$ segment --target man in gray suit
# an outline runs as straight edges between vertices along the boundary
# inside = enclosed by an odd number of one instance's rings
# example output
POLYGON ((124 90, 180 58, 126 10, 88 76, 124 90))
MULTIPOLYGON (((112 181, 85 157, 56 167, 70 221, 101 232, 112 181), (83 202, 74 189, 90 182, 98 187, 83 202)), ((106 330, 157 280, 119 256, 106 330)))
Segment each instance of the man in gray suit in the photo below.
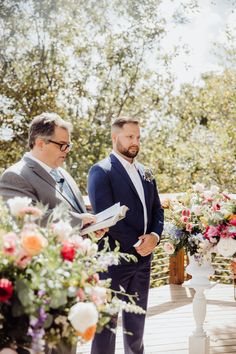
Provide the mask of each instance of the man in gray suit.
POLYGON ((73 178, 61 167, 66 157, 72 146, 70 139, 72 128, 71 124, 63 120, 56 113, 43 113, 34 118, 30 124, 29 133, 29 145, 30 151, 25 154, 21 160, 6 170, 0 178, 0 195, 5 200, 18 196, 23 197, 27 196, 32 199, 33 203, 40 202, 48 207, 47 215, 45 217, 45 221, 52 211, 59 203, 63 202, 67 204, 70 210, 71 220, 72 225, 81 227, 85 224, 93 223, 95 219, 93 215, 86 213, 86 210, 81 193, 73 178))

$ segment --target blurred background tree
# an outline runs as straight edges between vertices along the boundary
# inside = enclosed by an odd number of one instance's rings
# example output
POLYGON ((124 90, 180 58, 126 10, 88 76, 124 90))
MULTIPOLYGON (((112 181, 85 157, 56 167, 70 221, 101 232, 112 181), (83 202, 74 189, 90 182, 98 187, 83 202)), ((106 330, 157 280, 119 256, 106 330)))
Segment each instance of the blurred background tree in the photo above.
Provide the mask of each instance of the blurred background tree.
MULTIPOLYGON (((68 157, 67 166, 86 194, 86 183, 88 170, 93 163, 102 158, 110 151, 110 124, 112 117, 129 114, 140 118, 143 126, 142 152, 139 159, 153 168, 157 177, 160 192, 169 192, 186 190, 193 182, 219 183, 223 188, 231 189, 235 180, 235 73, 231 67, 220 75, 210 73, 204 76, 201 86, 183 85, 177 95, 174 89, 174 79, 170 73, 169 64, 180 48, 176 46, 168 56, 162 49, 161 42, 166 34, 166 22, 158 10, 162 1, 154 0, 103 0, 99 1, 91 0, 0 0, 1 39, 0 68, 0 130, 2 137, 0 144, 0 168, 5 168, 19 159, 26 150, 27 133, 29 123, 34 116, 44 111, 56 112, 66 119, 71 121, 74 127, 73 139, 74 147, 68 157), (8 132, 10 139, 4 138, 8 132)), ((182 1, 181 11, 175 14, 175 21, 186 21, 189 13, 197 8, 196 0, 182 1)), ((223 54, 229 58, 235 53, 232 48, 223 54)))

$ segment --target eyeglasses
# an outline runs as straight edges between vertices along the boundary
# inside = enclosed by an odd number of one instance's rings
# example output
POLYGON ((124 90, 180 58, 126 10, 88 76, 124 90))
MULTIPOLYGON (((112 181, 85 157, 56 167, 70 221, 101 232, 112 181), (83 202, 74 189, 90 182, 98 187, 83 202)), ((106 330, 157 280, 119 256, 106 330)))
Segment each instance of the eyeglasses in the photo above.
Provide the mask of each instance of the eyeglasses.
POLYGON ((55 144, 59 146, 60 146, 60 151, 65 152, 66 150, 70 151, 72 149, 73 143, 66 144, 60 143, 57 142, 49 139, 48 141, 47 139, 47 141, 55 144))

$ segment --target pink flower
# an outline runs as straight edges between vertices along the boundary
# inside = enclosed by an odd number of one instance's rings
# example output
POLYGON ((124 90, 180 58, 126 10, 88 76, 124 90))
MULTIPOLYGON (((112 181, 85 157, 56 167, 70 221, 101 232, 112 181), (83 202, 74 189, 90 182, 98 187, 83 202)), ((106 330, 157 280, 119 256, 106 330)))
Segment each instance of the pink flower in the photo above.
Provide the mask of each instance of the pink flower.
POLYGON ((20 217, 24 217, 26 215, 31 215, 35 217, 36 218, 38 218, 42 216, 43 214, 42 210, 39 209, 39 208, 31 206, 27 206, 29 207, 25 207, 19 210, 18 215, 20 217))
POLYGON ((105 303, 107 298, 106 288, 97 286, 95 287, 93 287, 91 293, 91 298, 92 302, 96 304, 97 306, 101 305, 105 303))
POLYGON ((86 297, 83 289, 79 288, 79 290, 77 292, 77 298, 81 301, 83 302, 84 301, 86 297))
POLYGON ((18 255, 16 262, 15 262, 18 267, 21 268, 25 268, 30 262, 32 258, 32 257, 27 254, 23 249, 21 249, 18 255))
POLYGON ((18 239, 16 234, 13 232, 12 232, 5 234, 3 237, 3 253, 7 255, 14 255, 16 252, 16 247, 17 239, 18 239))
POLYGON ((201 207, 199 205, 195 205, 192 207, 192 211, 196 216, 200 216, 202 213, 201 207))
POLYGON ((216 203, 218 204, 215 204, 212 206, 212 210, 215 211, 215 212, 220 210, 221 208, 220 204, 216 203))
POLYGON ((236 236, 236 232, 231 232, 231 230, 229 226, 227 225, 220 225, 219 228, 220 235, 218 235, 222 238, 235 238, 236 236))
POLYGON ((183 223, 187 223, 189 219, 190 218, 186 216, 182 216, 180 219, 183 223))
POLYGON ((175 247, 169 242, 165 242, 163 247, 165 252, 170 255, 174 253, 175 251, 175 247))
POLYGON ((186 226, 186 231, 191 232, 193 228, 193 225, 189 223, 187 223, 186 226))
POLYGON ((236 226, 236 218, 232 219, 229 221, 229 223, 230 225, 235 226, 236 226))
POLYGON ((185 216, 190 217, 191 215, 191 213, 190 209, 186 209, 182 210, 182 216, 185 216))
POLYGON ((208 226, 206 229, 205 233, 204 234, 205 237, 209 239, 212 237, 217 236, 219 236, 219 231, 218 227, 212 226, 208 226))

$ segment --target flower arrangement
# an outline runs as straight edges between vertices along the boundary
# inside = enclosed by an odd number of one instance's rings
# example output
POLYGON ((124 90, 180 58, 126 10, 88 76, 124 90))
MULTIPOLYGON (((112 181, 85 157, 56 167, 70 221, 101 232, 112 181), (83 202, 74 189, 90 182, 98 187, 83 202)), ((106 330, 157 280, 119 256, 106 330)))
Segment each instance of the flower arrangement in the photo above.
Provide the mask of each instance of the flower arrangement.
POLYGON ((10 348, 18 353, 45 353, 45 346, 52 349, 62 342, 69 347, 92 339, 95 333, 108 323, 112 315, 122 309, 129 312, 144 313, 142 309, 135 305, 134 300, 128 296, 128 303, 119 300, 118 294, 113 294, 109 287, 109 282, 100 280, 97 272, 106 271, 109 265, 118 264, 120 256, 130 259, 127 255, 122 255, 116 250, 112 252, 101 251, 97 253, 97 244, 89 238, 83 239, 76 228, 72 228, 69 222, 69 214, 62 205, 55 209, 45 228, 40 225, 45 209, 41 205, 31 206, 31 199, 17 197, 8 201, 8 207, 0 199, 0 350, 4 348, 10 348))
POLYGON ((151 168, 146 168, 143 172, 144 180, 148 181, 149 182, 153 181, 154 180, 154 176, 153 172, 151 168))
POLYGON ((217 186, 212 186, 207 190, 203 184, 197 183, 191 191, 182 195, 177 200, 170 200, 163 203, 167 211, 167 217, 168 221, 165 228, 165 234, 168 239, 164 246, 165 251, 169 254, 177 253, 181 248, 185 248, 186 251, 198 258, 199 262, 210 253, 218 253, 226 257, 233 256, 236 252, 236 199, 231 198, 226 192, 221 192, 217 186))

